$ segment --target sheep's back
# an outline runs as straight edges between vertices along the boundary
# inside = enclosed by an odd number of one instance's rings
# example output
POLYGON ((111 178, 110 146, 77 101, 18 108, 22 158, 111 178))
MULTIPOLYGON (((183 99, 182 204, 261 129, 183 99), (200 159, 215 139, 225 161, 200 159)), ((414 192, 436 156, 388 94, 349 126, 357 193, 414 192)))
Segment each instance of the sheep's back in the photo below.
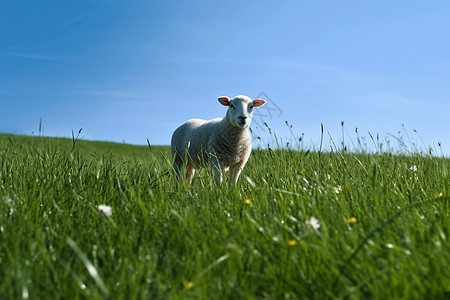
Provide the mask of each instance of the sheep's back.
POLYGON ((218 124, 224 118, 219 118, 208 121, 199 119, 191 119, 176 129, 172 137, 171 145, 173 156, 176 151, 184 159, 186 149, 188 149, 188 155, 191 161, 196 165, 203 165, 208 161, 207 152, 209 138, 214 131, 218 130, 218 124))

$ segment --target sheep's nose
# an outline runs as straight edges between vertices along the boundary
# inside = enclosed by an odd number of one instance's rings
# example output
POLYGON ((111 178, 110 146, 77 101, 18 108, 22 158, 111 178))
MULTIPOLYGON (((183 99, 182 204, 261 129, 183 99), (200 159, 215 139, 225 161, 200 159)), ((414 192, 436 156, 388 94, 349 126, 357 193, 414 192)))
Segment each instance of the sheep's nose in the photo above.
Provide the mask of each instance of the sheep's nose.
POLYGON ((244 121, 248 118, 245 116, 239 116, 239 118, 242 122, 246 122, 244 121))

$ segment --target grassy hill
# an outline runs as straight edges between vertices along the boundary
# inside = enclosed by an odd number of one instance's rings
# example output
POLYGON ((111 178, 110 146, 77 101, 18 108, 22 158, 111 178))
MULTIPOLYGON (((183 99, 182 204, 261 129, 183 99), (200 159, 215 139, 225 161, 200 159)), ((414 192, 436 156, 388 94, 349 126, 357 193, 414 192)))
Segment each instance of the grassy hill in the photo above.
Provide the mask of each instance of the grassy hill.
POLYGON ((286 150, 254 151, 236 187, 216 186, 210 169, 201 170, 191 186, 177 185, 171 173, 169 148, 36 137, 0 135, 0 299, 105 299, 340 299, 436 299, 448 297, 450 290, 450 230, 449 213, 450 159, 418 155, 324 153, 286 150), (111 206, 112 214, 99 212, 99 205, 111 206))

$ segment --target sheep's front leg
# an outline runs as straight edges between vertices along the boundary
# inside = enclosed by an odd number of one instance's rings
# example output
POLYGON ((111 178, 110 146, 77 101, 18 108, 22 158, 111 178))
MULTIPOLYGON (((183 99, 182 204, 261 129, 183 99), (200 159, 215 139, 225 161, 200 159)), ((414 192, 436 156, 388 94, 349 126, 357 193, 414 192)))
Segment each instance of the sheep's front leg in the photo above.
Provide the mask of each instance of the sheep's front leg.
POLYGON ((242 171, 245 164, 244 165, 240 164, 238 164, 231 167, 230 168, 230 176, 229 181, 230 179, 230 184, 232 185, 236 184, 240 174, 242 171))
POLYGON ((212 159, 213 170, 215 178, 216 178, 216 182, 220 185, 222 183, 223 179, 222 168, 219 162, 215 157, 214 159, 212 159))

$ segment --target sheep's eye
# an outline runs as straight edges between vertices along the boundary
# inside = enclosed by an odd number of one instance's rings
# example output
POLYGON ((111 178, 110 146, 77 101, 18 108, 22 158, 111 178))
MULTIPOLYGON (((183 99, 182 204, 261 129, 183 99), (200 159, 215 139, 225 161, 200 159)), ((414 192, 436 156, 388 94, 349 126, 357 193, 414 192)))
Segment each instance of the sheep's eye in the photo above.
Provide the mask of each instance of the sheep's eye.
POLYGON ((236 107, 232 104, 230 104, 230 108, 236 109, 234 108, 236 107))

